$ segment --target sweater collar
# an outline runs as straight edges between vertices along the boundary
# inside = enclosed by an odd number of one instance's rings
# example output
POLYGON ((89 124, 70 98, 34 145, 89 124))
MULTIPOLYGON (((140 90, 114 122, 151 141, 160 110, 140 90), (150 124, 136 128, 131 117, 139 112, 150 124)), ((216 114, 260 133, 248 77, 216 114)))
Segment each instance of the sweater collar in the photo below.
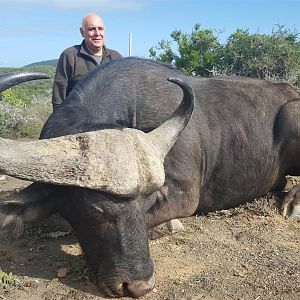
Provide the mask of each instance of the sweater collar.
MULTIPOLYGON (((79 52, 82 54, 90 56, 92 55, 88 50, 84 40, 83 40, 80 46, 80 48, 79 52)), ((102 56, 103 57, 107 56, 109 54, 108 51, 108 50, 105 45, 103 45, 103 49, 102 56)))

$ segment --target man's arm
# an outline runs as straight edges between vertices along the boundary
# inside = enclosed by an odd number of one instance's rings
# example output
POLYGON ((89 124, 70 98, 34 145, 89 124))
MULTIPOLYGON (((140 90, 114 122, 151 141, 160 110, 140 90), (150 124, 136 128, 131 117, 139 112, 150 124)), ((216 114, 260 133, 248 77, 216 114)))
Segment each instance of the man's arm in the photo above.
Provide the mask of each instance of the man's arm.
POLYGON ((68 61, 66 56, 63 52, 59 58, 56 70, 53 87, 52 96, 52 101, 53 111, 63 102, 66 97, 67 93, 67 89, 69 80, 68 72, 67 71, 68 61))

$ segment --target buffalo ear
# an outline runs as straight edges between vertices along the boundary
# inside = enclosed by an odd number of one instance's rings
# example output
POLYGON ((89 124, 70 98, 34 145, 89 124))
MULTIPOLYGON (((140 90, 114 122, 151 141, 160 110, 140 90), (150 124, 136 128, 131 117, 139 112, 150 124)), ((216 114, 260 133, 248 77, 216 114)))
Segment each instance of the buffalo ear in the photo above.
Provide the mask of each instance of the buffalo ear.
POLYGON ((23 234, 24 228, 24 222, 22 217, 22 213, 23 213, 25 209, 25 205, 19 202, 11 201, 6 201, 2 203, 0 203, 0 227, 2 230, 6 230, 14 236, 18 237, 23 234))
POLYGON ((39 222, 45 219, 56 212, 54 197, 52 200, 47 193, 45 198, 45 193, 41 193, 39 198, 37 193, 40 189, 42 185, 40 184, 34 183, 18 193, 14 193, 9 199, 0 203, 0 229, 9 231, 13 236, 19 236, 23 233, 25 224, 34 224, 39 222))

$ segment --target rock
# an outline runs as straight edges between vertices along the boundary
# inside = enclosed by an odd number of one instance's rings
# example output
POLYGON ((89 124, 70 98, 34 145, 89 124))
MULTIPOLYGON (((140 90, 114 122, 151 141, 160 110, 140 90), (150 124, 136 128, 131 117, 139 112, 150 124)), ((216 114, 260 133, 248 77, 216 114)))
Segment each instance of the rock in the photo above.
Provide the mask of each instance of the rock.
POLYGON ((0 175, 0 181, 4 181, 8 178, 7 177, 6 175, 0 175))
POLYGON ((183 230, 184 228, 183 224, 177 219, 174 219, 172 220, 168 222, 167 221, 167 225, 169 229, 172 234, 177 233, 183 230))
POLYGON ((58 278, 62 278, 66 276, 68 272, 68 269, 65 267, 60 268, 57 272, 57 276, 58 278))

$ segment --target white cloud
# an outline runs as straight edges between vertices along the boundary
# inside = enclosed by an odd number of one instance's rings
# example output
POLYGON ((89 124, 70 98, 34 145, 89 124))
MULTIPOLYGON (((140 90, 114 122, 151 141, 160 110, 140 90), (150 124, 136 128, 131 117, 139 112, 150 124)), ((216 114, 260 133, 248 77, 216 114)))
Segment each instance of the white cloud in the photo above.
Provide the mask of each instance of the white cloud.
POLYGON ((53 0, 53 5, 57 7, 72 9, 81 8, 97 8, 101 7, 102 10, 127 10, 136 9, 144 6, 143 1, 135 1, 113 0, 115 1, 107 0, 66 0, 62 1, 58 0, 53 0))
POLYGON ((127 1, 123 0, 49 0, 45 1, 37 0, 0 0, 0 4, 5 5, 6 8, 14 6, 16 7, 19 6, 27 7, 30 6, 43 7, 53 9, 66 9, 70 10, 85 9, 97 9, 101 8, 102 11, 130 10, 137 10, 142 8, 155 1, 156 0, 131 0, 127 1))

